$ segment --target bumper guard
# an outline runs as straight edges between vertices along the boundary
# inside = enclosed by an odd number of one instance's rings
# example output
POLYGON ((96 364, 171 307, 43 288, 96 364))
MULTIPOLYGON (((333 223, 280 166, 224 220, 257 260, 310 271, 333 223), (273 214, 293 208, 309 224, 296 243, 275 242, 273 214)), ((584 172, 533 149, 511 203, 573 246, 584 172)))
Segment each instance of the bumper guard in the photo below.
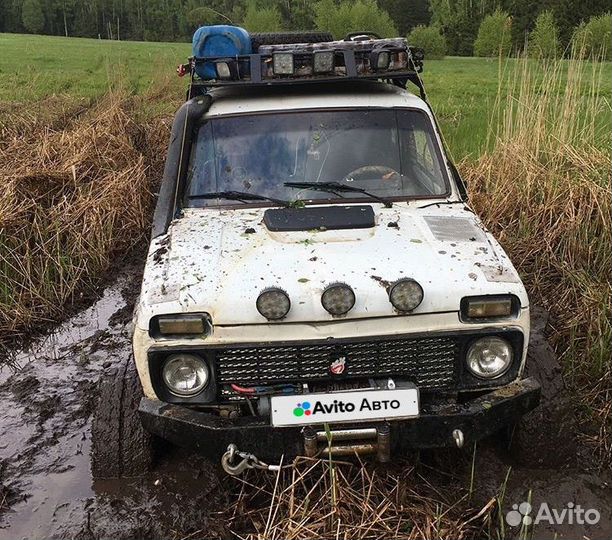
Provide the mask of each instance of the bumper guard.
MULTIPOLYGON (((377 438, 377 443, 371 447, 384 460, 390 453, 410 448, 428 448, 469 445, 516 421, 539 404, 540 396, 540 384, 532 378, 527 378, 492 391, 462 404, 445 404, 433 406, 423 410, 418 418, 406 420, 370 422, 332 425, 337 433, 359 432, 377 438), (461 445, 457 442, 457 430, 462 434, 461 445)), ((278 459, 282 453, 287 457, 316 454, 317 444, 325 442, 314 426, 274 427, 262 418, 242 417, 235 419, 225 419, 216 415, 191 409, 187 407, 143 398, 139 410, 143 426, 150 432, 179 446, 191 447, 205 454, 218 457, 225 452, 229 444, 234 444, 267 460, 278 459)), ((340 449, 358 445, 342 445, 333 453, 343 453, 340 449)), ((342 436, 337 441, 342 442, 342 436)))

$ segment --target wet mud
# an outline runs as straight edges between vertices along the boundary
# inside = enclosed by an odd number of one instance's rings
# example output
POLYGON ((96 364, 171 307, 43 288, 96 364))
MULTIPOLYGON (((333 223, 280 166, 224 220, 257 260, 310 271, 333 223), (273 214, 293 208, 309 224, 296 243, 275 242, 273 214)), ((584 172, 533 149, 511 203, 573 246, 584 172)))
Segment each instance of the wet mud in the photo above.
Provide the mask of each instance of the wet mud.
MULTIPOLYGON (((131 315, 141 275, 137 269, 127 268, 93 305, 22 350, 4 353, 0 361, 0 399, 3 405, 0 417, 0 539, 85 538, 235 538, 224 512, 234 501, 237 482, 223 475, 219 466, 183 449, 165 448, 152 472, 140 477, 117 480, 92 481, 91 470, 91 416, 96 403, 98 381, 103 372, 129 356, 131 315)), ((521 429, 515 431, 509 447, 500 439, 487 440, 477 446, 472 480, 472 452, 439 452, 431 458, 444 474, 436 474, 438 490, 451 490, 453 485, 473 482, 475 504, 483 504, 504 490, 502 514, 512 510, 512 505, 531 500, 535 512, 542 501, 561 511, 570 502, 599 511, 602 517, 597 525, 539 524, 533 538, 610 538, 610 476, 599 470, 580 441, 573 409, 562 382, 559 364, 543 336, 546 314, 536 310, 531 345, 529 373, 543 384, 543 404, 526 418, 521 429)), ((517 536, 518 529, 505 529, 508 539, 517 536)))
MULTIPOLYGON (((542 386, 542 396, 540 406, 525 416, 508 440, 490 440, 477 449, 475 491, 481 500, 494 496, 496 492, 504 491, 502 510, 504 516, 522 502, 529 502, 532 508, 529 518, 535 519, 539 512, 541 517, 534 529, 534 539, 609 539, 612 535, 612 480, 609 469, 596 462, 593 451, 584 444, 582 435, 590 427, 578 424, 574 404, 563 382, 560 365, 554 352, 544 337, 548 316, 544 310, 535 307, 532 313, 532 331, 526 375, 536 378, 542 386), (579 506, 584 510, 594 509, 600 516, 596 523, 590 524, 571 512, 579 506), (556 521, 553 510, 559 515, 566 509, 562 524, 556 521)), ((506 531, 510 535, 517 530, 506 531)))

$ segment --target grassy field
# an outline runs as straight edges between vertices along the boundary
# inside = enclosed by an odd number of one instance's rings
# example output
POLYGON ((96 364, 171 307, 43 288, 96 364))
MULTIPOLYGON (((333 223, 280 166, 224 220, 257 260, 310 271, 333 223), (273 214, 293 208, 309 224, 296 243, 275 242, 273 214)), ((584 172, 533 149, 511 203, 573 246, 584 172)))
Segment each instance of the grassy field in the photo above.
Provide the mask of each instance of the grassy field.
MULTIPOLYGON (((429 99, 441 125, 443 133, 453 158, 457 161, 467 158, 478 158, 484 150, 493 150, 505 105, 516 97, 515 87, 520 61, 516 59, 503 60, 482 58, 448 57, 443 60, 426 61, 423 76, 428 92, 429 99)), ((586 75, 577 88, 577 99, 588 100, 594 90, 599 95, 609 98, 612 93, 612 63, 596 64, 584 62, 580 68, 586 75), (597 84, 596 88, 592 88, 593 72, 601 72, 594 74, 597 84)), ((608 143, 612 116, 609 109, 596 119, 597 144, 603 146, 608 143)), ((567 79, 568 61, 561 61, 557 92, 562 94, 567 79)), ((528 61, 533 65, 534 77, 539 80, 544 76, 540 65, 535 61, 528 61)), ((552 122, 556 122, 557 118, 548 118, 552 122)))
MULTIPOLYGON (((190 55, 190 45, 186 43, 157 43, 127 42, 46 36, 0 34, 0 101, 21 102, 57 95, 94 99, 120 84, 131 94, 141 94, 161 81, 176 93, 176 100, 180 100, 184 93, 186 81, 174 75, 175 67, 190 55)), ((503 100, 512 84, 516 60, 512 59, 500 63, 497 59, 468 58, 450 58, 426 62, 423 76, 430 100, 438 116, 448 145, 455 160, 478 157, 485 148, 491 148, 493 141, 489 127, 497 107, 498 95, 503 100)), ((608 96, 612 93, 612 63, 603 64, 602 85, 596 91, 608 96)), ((154 111, 171 112, 176 107, 177 101, 155 103, 154 111)), ((599 119, 600 129, 606 130, 612 121, 612 116, 604 116, 599 119)), ((592 89, 586 82, 580 90, 581 96, 587 96, 592 89)), ((585 63, 585 70, 593 69, 590 64, 585 63)))
MULTIPOLYGON (((165 43, 149 43, 9 34, 0 34, 0 101, 26 101, 59 94, 85 98, 95 98, 106 92, 120 79, 127 85, 127 90, 133 93, 140 93, 151 86, 157 78, 174 74, 174 68, 190 54, 189 44, 165 43)), ((177 92, 182 87, 177 77, 177 92)))

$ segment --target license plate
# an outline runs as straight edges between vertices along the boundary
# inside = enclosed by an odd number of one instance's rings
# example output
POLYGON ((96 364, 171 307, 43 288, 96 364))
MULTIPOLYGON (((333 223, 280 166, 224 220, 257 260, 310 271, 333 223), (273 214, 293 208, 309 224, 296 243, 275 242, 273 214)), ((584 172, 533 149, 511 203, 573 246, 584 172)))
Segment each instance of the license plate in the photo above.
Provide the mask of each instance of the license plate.
POLYGON ((287 426, 336 422, 354 422, 417 417, 419 413, 419 397, 417 387, 391 390, 370 390, 285 396, 271 396, 271 422, 273 426, 287 426))

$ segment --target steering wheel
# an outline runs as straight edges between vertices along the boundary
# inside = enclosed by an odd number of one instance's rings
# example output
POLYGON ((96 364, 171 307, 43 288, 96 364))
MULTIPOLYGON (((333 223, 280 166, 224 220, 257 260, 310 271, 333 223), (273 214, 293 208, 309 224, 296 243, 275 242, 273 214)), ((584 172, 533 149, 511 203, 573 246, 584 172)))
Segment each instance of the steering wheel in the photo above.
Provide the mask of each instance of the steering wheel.
POLYGON ((379 178, 382 180, 390 180, 400 176, 399 172, 390 167, 381 165, 372 165, 368 166, 364 166, 354 170, 347 174, 342 180, 346 182, 350 182, 361 179, 359 177, 367 176, 369 178, 379 178))

